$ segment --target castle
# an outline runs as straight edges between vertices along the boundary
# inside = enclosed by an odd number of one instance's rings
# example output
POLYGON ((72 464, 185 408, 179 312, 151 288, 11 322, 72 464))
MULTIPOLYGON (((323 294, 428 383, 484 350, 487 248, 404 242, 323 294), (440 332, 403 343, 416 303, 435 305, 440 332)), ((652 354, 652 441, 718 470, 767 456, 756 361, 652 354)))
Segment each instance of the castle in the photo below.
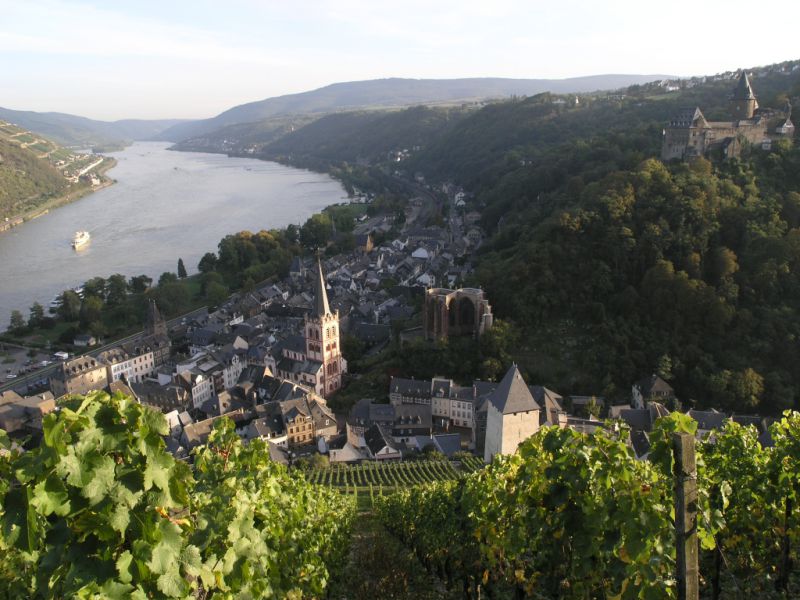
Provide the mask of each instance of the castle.
POLYGON ((773 139, 793 137, 794 127, 791 121, 791 107, 787 104, 786 110, 760 108, 746 72, 742 71, 729 102, 731 121, 707 121, 699 107, 682 109, 669 123, 665 130, 661 154, 661 159, 665 161, 673 159, 683 160, 704 155, 712 151, 719 150, 725 158, 734 158, 740 155, 743 144, 747 143, 765 148, 769 148, 773 139))

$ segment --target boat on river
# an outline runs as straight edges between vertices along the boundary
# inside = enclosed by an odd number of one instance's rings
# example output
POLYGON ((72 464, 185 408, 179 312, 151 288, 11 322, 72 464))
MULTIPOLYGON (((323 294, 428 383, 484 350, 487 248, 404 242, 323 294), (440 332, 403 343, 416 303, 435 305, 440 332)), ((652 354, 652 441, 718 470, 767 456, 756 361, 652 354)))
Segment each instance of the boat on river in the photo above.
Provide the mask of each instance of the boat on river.
POLYGON ((75 233, 73 240, 71 244, 74 249, 78 249, 86 244, 90 241, 90 235, 88 231, 79 231, 75 233))

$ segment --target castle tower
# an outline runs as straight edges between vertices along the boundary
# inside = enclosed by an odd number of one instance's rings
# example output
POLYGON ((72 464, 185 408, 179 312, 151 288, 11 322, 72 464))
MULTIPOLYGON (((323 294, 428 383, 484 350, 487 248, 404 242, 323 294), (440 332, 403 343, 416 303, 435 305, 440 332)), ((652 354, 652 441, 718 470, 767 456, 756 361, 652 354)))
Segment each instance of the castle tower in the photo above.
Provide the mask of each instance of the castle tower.
POLYGON ((314 301, 311 312, 305 319, 304 335, 306 343, 306 354, 308 359, 323 363, 322 388, 326 394, 338 390, 341 386, 342 375, 346 370, 346 363, 341 354, 339 334, 339 312, 331 313, 328 301, 325 281, 319 259, 314 277, 314 301))
POLYGON ((750 83, 746 72, 742 69, 737 85, 730 98, 730 109, 732 117, 737 120, 748 119, 753 118, 755 111, 758 107, 757 100, 750 83))

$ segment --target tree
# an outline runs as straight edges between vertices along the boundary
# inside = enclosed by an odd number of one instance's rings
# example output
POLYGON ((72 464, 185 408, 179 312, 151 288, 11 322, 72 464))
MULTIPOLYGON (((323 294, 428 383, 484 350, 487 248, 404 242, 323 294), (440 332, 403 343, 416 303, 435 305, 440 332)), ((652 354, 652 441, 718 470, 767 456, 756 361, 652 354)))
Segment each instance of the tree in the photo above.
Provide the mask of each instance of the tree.
POLYGON ((84 297, 92 296, 105 300, 106 282, 102 277, 94 277, 84 283, 83 288, 84 297))
POLYGON ((159 278, 158 283, 159 288, 171 283, 175 283, 179 280, 176 274, 169 272, 163 272, 159 278))
POLYGON ((30 309, 28 324, 30 328, 38 327, 42 322, 44 318, 44 309, 42 305, 38 302, 34 302, 30 309))
POLYGON ((332 223, 330 217, 326 214, 318 213, 311 216, 301 228, 300 233, 300 240, 302 245, 308 249, 317 249, 326 246, 332 235, 332 223))
POLYGON ((215 270, 218 262, 217 258, 215 254, 210 252, 206 252, 200 260, 198 264, 198 270, 202 273, 209 273, 215 270))
POLYGON ((108 277, 106 288, 106 301, 109 306, 118 306, 124 303, 127 297, 128 291, 128 284, 124 276, 120 274, 115 274, 108 277))
POLYGON ((13 310, 10 317, 10 325, 9 329, 13 332, 18 334, 24 330, 25 326, 25 321, 22 314, 19 310, 13 310))
POLYGON ((129 283, 131 291, 136 294, 140 294, 146 292, 152 283, 152 278, 151 278, 143 274, 131 278, 129 283))
POLYGON ((81 300, 77 293, 72 290, 65 290, 61 296, 61 302, 58 313, 64 321, 75 321, 80 317, 81 300))
POLYGON ((178 278, 182 279, 187 277, 187 272, 183 261, 181 257, 178 260, 177 272, 178 278))
POLYGON ((82 301, 80 312, 80 319, 82 327, 87 327, 91 324, 100 321, 102 317, 103 306, 104 306, 103 302, 100 298, 93 296, 88 296, 82 301))
POLYGON ((227 299, 229 295, 229 291, 227 287, 220 283, 213 281, 207 286, 206 297, 208 302, 213 306, 218 306, 224 303, 227 299))

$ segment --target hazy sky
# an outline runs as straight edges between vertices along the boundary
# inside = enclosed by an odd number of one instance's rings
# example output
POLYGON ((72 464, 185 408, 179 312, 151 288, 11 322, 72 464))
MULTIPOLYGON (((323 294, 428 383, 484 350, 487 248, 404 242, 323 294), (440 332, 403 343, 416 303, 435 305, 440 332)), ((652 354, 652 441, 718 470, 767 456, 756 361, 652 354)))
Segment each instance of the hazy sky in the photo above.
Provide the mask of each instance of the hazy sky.
POLYGON ((183 117, 209 117, 237 104, 282 94, 304 91, 335 82, 390 77, 446 78, 490 76, 525 78, 558 78, 605 73, 663 73, 681 75, 707 74, 800 58, 800 42, 792 34, 800 17, 800 0, 778 0, 762 5, 736 0, 547 0, 393 0, 321 0, 131 1, 0 0, 0 106, 18 109, 67 112, 100 119, 183 117))

